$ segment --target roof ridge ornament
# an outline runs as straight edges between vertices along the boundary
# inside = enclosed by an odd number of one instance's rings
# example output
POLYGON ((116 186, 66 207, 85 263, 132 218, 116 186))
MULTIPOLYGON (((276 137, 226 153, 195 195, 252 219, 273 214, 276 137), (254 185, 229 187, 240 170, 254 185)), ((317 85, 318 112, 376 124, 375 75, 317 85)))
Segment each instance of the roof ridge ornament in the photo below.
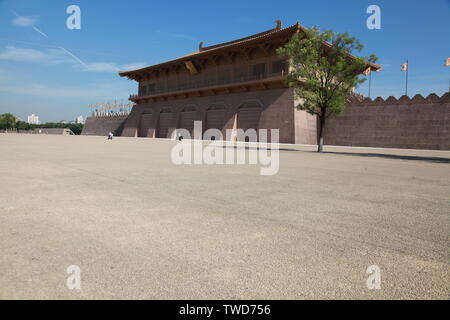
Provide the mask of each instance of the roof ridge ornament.
POLYGON ((276 25, 276 30, 281 30, 282 26, 282 20, 277 20, 274 22, 278 25, 276 25))
POLYGON ((203 49, 203 41, 199 43, 198 51, 202 51, 203 49))

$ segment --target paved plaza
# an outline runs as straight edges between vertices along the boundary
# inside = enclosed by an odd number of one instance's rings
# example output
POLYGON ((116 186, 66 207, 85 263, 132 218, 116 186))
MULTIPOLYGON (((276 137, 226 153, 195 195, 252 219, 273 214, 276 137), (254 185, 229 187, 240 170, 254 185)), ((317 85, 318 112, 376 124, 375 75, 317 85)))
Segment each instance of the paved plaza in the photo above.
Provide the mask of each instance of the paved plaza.
POLYGON ((318 299, 448 299, 450 292, 450 152, 327 147, 325 154, 317 154, 308 146, 281 146, 279 173, 272 176, 260 176, 260 165, 173 165, 170 156, 175 141, 134 138, 114 138, 111 142, 102 137, 0 134, 0 299, 98 299, 318 299), (81 290, 68 290, 66 269, 72 265, 79 266, 81 271, 81 290), (381 272, 381 290, 367 289, 367 267, 377 265, 381 272))

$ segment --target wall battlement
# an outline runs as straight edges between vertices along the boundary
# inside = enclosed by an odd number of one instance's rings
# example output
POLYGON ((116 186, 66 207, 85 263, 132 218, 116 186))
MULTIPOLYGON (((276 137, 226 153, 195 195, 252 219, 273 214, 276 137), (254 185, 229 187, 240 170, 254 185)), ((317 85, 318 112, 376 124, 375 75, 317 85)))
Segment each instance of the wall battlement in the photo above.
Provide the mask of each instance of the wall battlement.
POLYGON ((434 93, 430 94, 426 97, 424 97, 420 94, 418 94, 411 98, 411 97, 404 95, 399 98, 398 99, 392 96, 385 99, 378 97, 372 100, 371 98, 360 96, 362 95, 355 95, 347 99, 347 106, 362 106, 385 105, 402 105, 425 104, 442 104, 450 102, 450 91, 440 97, 434 93))
MULTIPOLYGON (((345 109, 343 113, 330 118, 325 126, 324 139, 326 145, 333 145, 367 147, 404 148, 417 149, 450 150, 450 92, 440 97, 435 94, 431 94, 426 97, 419 95, 412 97, 403 96, 398 99, 394 97, 369 99, 359 95, 354 95, 347 99, 345 109)), ((89 117, 86 121, 82 135, 100 135, 105 136, 112 131, 115 135, 134 136, 154 136, 154 133, 162 127, 159 121, 159 103, 153 103, 157 116, 142 121, 143 110, 149 105, 136 105, 130 115, 113 115, 89 117), (155 129, 148 130, 151 127, 155 129)), ((259 98, 264 106, 269 107, 276 100, 280 107, 270 109, 273 113, 260 123, 260 127, 282 128, 281 141, 291 143, 305 143, 315 143, 314 133, 300 129, 294 138, 292 124, 287 124, 285 120, 294 115, 294 107, 289 104, 291 100, 276 96, 263 99, 264 95, 269 93, 262 91, 250 93, 254 99, 259 98)), ((188 101, 174 101, 172 106, 175 111, 172 128, 181 124, 176 121, 182 118, 180 112, 189 101, 201 107, 198 111, 199 120, 205 119, 207 113, 205 108, 213 102, 211 97, 203 97, 188 101)), ((228 101, 227 105, 239 105, 239 100, 232 99, 242 98, 242 94, 228 95, 220 98, 224 101, 228 101)), ((306 119, 296 117, 292 122, 306 123, 306 119)), ((231 127, 230 121, 225 121, 225 128, 231 127)), ((236 109, 230 109, 229 115, 236 114, 236 109)))
POLYGON ((398 148, 446 150, 450 150, 450 92, 440 97, 435 94, 431 94, 426 97, 417 94, 413 97, 403 96, 398 99, 392 96, 385 99, 380 97, 372 99, 356 95, 348 99, 345 109, 342 114, 331 117, 325 127, 324 140, 327 145, 398 148))

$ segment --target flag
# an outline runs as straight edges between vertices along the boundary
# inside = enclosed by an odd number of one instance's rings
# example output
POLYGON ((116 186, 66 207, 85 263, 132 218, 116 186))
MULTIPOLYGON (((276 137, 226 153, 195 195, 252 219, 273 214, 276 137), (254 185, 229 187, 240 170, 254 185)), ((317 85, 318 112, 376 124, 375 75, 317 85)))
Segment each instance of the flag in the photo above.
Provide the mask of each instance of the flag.
POLYGON ((450 66, 450 58, 447 58, 445 62, 445 65, 443 66, 447 66, 445 67, 450 66))
POLYGON ((363 74, 367 76, 368 75, 371 73, 371 69, 369 66, 367 69, 363 71, 363 74))
POLYGON ((408 62, 407 62, 403 64, 402 63, 401 71, 407 71, 408 69, 408 62))

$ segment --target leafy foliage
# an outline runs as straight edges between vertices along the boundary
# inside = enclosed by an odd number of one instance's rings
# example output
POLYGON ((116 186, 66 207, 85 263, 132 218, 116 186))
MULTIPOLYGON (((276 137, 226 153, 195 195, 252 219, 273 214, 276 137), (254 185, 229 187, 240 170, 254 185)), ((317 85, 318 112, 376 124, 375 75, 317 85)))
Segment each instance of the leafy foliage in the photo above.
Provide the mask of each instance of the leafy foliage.
POLYGON ((34 124, 30 124, 26 122, 22 121, 17 121, 15 117, 12 114, 8 113, 0 115, 0 129, 6 129, 29 130, 33 130, 41 128, 68 128, 72 130, 76 135, 80 135, 83 128, 83 124, 69 123, 54 123, 34 124))
POLYGON ((16 122, 16 118, 10 113, 0 114, 0 129, 8 129, 15 128, 16 122))
POLYGON ((80 135, 83 128, 83 124, 69 123, 63 124, 65 123, 44 123, 46 124, 36 125, 35 129, 36 128, 68 128, 72 130, 76 135, 80 135))
POLYGON ((330 30, 321 31, 317 26, 293 36, 287 44, 277 50, 278 55, 289 60, 289 72, 286 80, 288 85, 294 88, 294 93, 299 102, 296 108, 318 116, 321 124, 319 138, 322 138, 322 133, 326 118, 333 114, 341 113, 345 107, 345 97, 366 80, 359 76, 367 67, 368 62, 375 62, 377 59, 375 55, 365 58, 353 56, 354 51, 360 52, 363 47, 360 41, 346 33, 336 33, 330 30))

